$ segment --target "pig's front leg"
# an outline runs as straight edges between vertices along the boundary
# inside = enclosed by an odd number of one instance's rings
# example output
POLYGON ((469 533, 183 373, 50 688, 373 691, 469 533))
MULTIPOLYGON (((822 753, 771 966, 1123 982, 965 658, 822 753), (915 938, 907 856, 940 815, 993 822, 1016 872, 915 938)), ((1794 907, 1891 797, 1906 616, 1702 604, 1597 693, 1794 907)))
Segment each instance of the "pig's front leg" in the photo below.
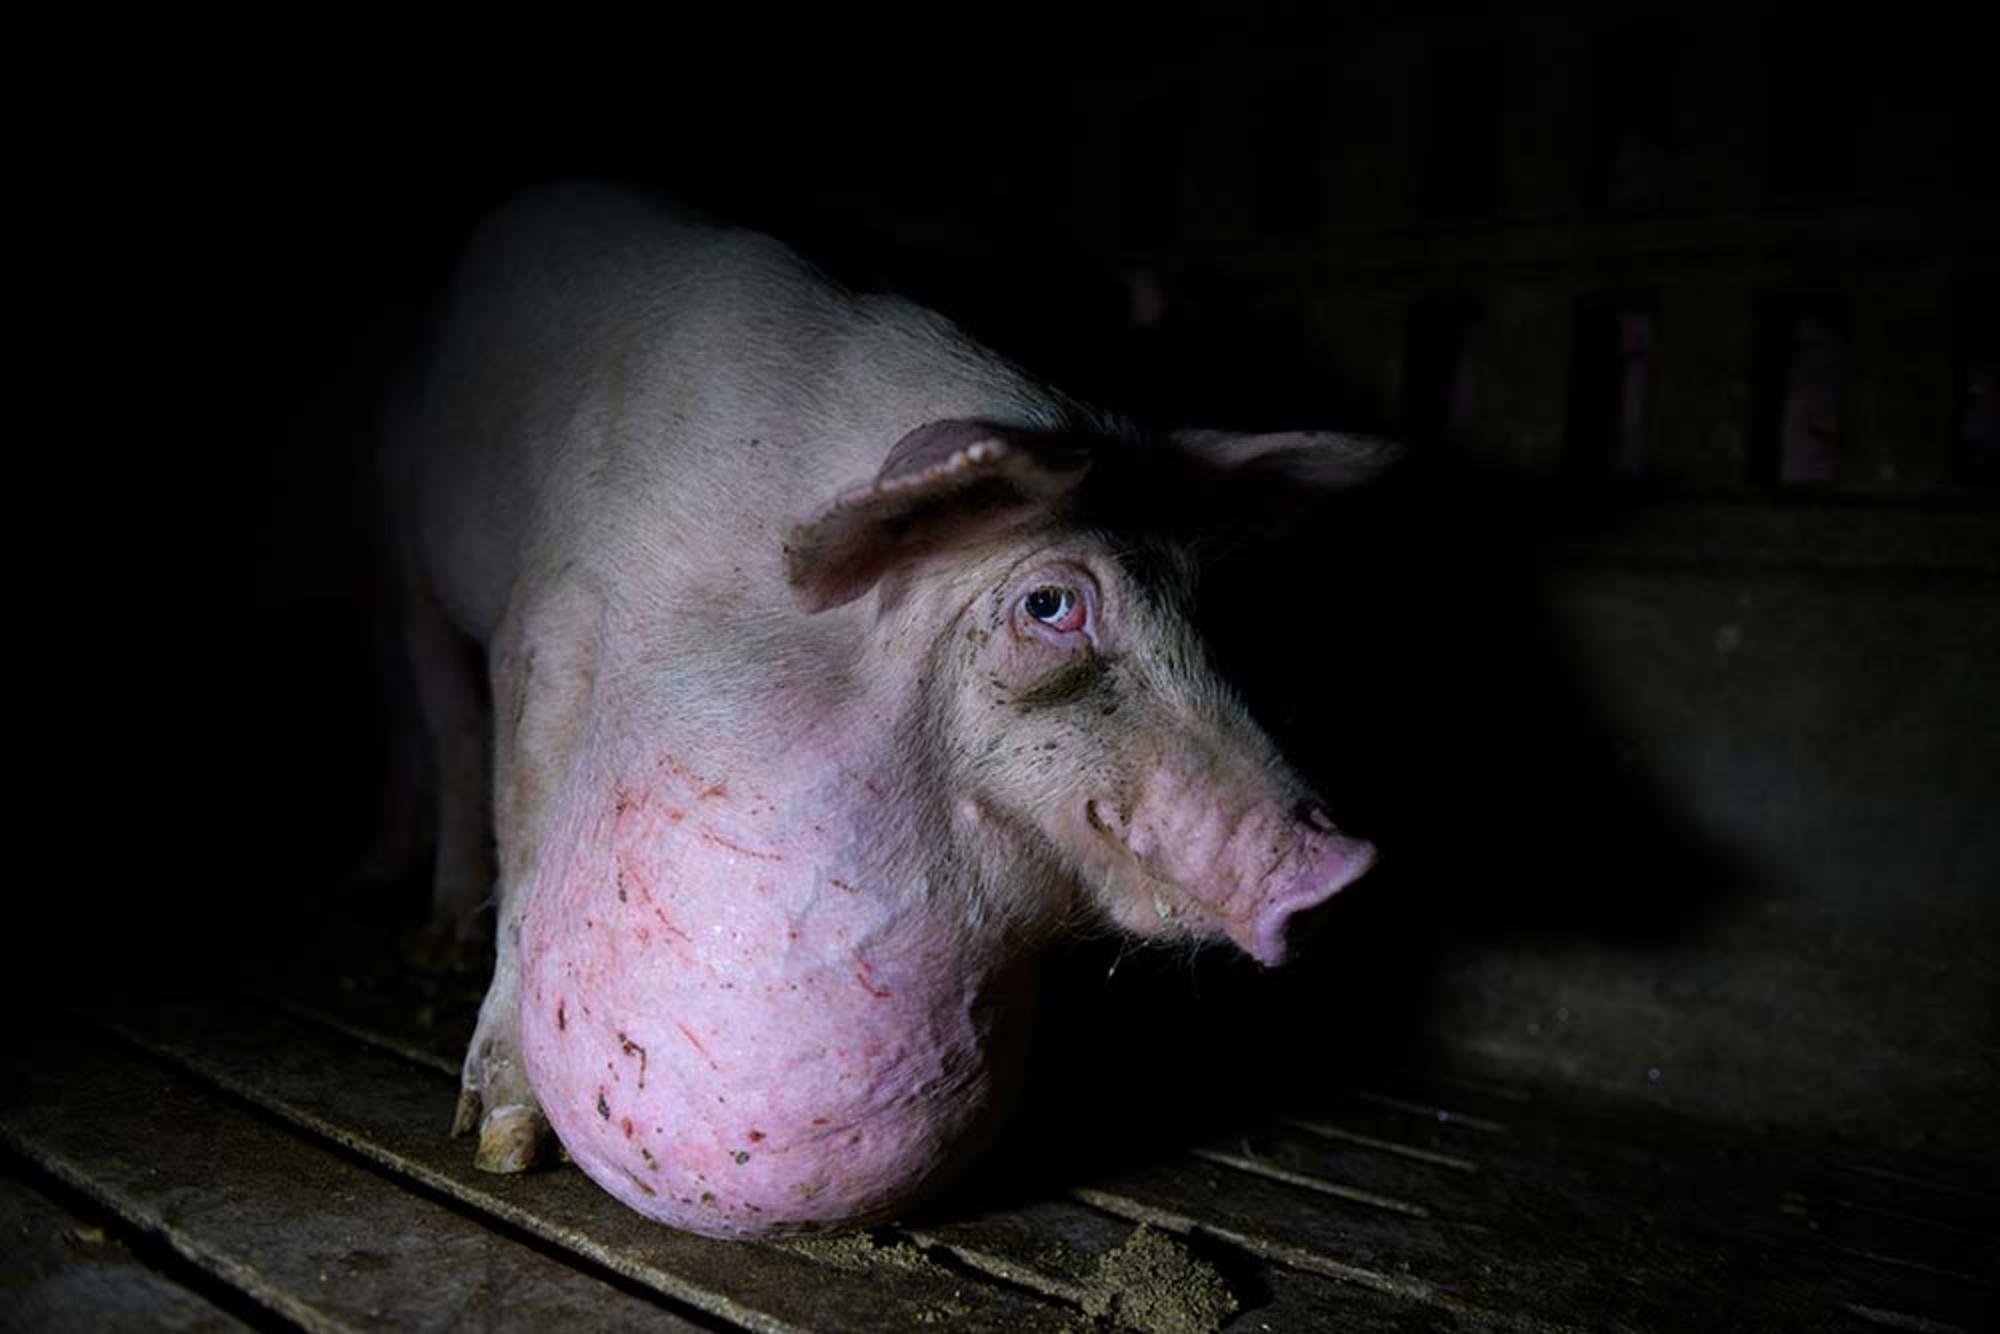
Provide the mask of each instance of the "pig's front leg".
POLYGON ((495 637, 492 653, 494 716, 494 817, 500 864, 495 970, 464 1065, 461 1096, 452 1132, 459 1136, 478 1126, 477 1168, 495 1172, 519 1172, 533 1165, 552 1137, 521 1060, 518 1011, 520 921, 535 880, 537 859, 557 784, 568 769, 593 685, 599 627, 596 597, 572 586, 543 593, 526 587, 518 591, 495 637))

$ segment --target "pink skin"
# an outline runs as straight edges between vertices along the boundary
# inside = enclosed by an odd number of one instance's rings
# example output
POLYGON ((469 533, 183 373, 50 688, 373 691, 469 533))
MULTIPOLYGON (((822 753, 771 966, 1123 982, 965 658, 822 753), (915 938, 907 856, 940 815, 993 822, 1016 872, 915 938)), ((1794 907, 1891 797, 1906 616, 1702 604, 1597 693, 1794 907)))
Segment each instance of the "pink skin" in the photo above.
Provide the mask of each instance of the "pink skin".
POLYGON ((697 774, 664 755, 649 772, 608 783, 611 799, 568 812, 559 839, 574 841, 562 873, 523 921, 522 1051, 551 1125, 579 1165, 610 1192, 642 1213, 713 1236, 742 1236, 875 1221, 942 1184, 989 1141, 1014 1098, 1021 1022, 1033 1006, 1032 955, 969 939, 955 911, 941 900, 904 906, 876 889, 825 828, 826 805, 697 774))
MULTIPOLYGON (((1104 549, 1073 543, 1001 550, 953 578, 910 581, 884 600, 871 647, 904 670, 863 671, 847 705, 787 731, 761 765, 744 756, 729 771, 689 753, 641 698, 611 690, 558 802, 522 927, 521 1051, 544 1112, 576 1162, 612 1194, 644 1214, 712 1236, 752 1236, 887 1219, 948 1181, 991 1140, 1017 1094, 1037 949, 1087 896, 1111 921, 1146 937, 1227 938, 1266 966, 1285 958, 1289 922, 1367 870, 1373 851, 1338 832, 1199 664, 1199 649, 1159 607, 1148 608, 1104 549), (908 662, 934 663, 932 712, 916 705, 908 662), (932 756, 897 722, 931 716, 932 756)), ((819 706, 808 681, 774 711, 808 721, 819 706)))

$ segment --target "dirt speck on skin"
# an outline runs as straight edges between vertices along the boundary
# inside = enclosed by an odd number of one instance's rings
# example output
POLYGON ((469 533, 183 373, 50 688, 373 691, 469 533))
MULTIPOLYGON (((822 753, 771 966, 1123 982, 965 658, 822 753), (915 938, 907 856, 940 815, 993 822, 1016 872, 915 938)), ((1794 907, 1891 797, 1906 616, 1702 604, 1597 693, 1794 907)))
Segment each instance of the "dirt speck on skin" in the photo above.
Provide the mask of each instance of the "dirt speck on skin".
POLYGON ((1083 1309, 1089 1315, 1144 1334, 1213 1334, 1238 1308, 1238 1302, 1218 1272, 1189 1252, 1179 1240, 1142 1223, 1122 1245, 1102 1257, 1084 1287, 1083 1309))

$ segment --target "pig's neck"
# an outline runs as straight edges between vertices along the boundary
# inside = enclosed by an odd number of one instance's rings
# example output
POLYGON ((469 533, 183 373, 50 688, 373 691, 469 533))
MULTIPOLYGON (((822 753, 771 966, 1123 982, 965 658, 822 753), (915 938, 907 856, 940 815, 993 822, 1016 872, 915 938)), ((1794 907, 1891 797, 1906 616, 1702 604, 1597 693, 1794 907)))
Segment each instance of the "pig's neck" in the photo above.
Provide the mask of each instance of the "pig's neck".
POLYGON ((685 856, 709 863, 701 880, 719 885, 739 873, 778 892, 803 914, 852 898, 840 912, 885 949, 950 955, 964 967, 1005 964, 1028 949, 1042 934, 1031 920, 986 887, 984 869, 1006 853, 1007 833, 971 795, 954 792, 947 780, 931 695, 915 662, 886 662, 863 650, 849 658, 862 666, 850 674, 765 682, 766 693, 697 709, 656 711, 642 691, 608 703, 597 740, 608 754, 599 779, 614 809, 644 794, 685 856))
POLYGON ((867 804, 842 807, 859 828, 889 818, 896 833, 879 844, 887 871, 911 898, 922 896, 947 901, 969 935, 1011 953, 1030 953, 1049 940, 1069 910, 1073 883, 1044 841, 989 798, 965 758, 978 747, 956 722, 956 694, 967 686, 955 651, 960 639, 959 597, 942 588, 927 606, 912 599, 900 624, 889 618, 869 636, 840 714, 846 721, 829 744, 865 781, 846 795, 865 796, 867 804))

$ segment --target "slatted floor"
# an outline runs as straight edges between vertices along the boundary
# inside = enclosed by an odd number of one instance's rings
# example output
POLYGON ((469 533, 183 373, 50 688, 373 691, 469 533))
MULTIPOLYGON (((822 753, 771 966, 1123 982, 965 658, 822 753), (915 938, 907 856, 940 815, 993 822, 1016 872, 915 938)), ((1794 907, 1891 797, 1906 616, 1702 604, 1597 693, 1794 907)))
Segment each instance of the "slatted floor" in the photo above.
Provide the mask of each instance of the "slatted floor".
POLYGON ((661 1228, 621 1208, 570 1167, 510 1178, 475 1172, 468 1143, 445 1138, 472 994, 396 995, 327 978, 190 1000, 47 1015, 7 1054, 0 1122, 0 1323, 9 1328, 605 1329, 1078 1331, 1091 1329, 1226 1330, 1982 1329, 1995 1322, 2000 1209, 1990 1177, 1925 1178, 1897 1160, 1623 1121, 1518 1089, 1414 1076, 1334 1092, 1242 1133, 1084 1173, 1027 1201, 949 1201, 925 1220, 848 1239, 768 1244, 715 1242, 661 1228))

